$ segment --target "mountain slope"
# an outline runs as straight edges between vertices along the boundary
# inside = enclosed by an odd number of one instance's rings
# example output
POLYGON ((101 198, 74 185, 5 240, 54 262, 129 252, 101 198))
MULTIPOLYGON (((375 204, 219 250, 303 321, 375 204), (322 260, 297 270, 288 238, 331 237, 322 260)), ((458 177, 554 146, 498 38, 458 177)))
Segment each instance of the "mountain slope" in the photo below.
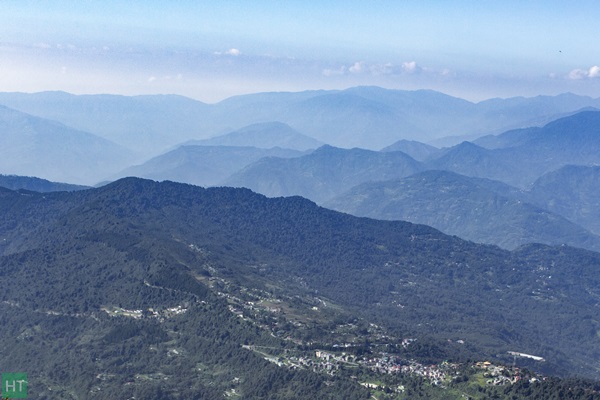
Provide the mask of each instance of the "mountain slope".
POLYGON ((17 93, 0 93, 0 103, 21 111, 44 118, 60 122, 77 129, 92 133, 137 152, 139 156, 154 154, 183 141, 203 135, 207 129, 203 123, 203 117, 210 107, 203 103, 180 96, 169 95, 139 96, 97 95, 75 95, 63 92, 42 92, 33 94, 17 93))
POLYGON ((600 238, 560 216, 530 204, 503 196, 481 184, 479 180, 444 171, 427 171, 399 180, 371 183, 360 185, 324 204, 328 207, 355 215, 388 220, 402 220, 429 225, 446 233, 477 242, 495 244, 509 249, 513 249, 527 243, 566 244, 600 251, 600 238))
POLYGON ((114 179, 129 176, 134 176, 156 180, 169 180, 203 186, 208 186, 220 184, 232 174, 252 163, 264 157, 295 157, 303 154, 293 150, 277 148, 267 149, 261 149, 253 147, 219 146, 186 145, 153 158, 140 165, 129 167, 113 177, 114 179))
POLYGON ((521 145, 529 141, 531 137, 535 137, 543 129, 540 127, 531 127, 529 128, 525 128, 508 131, 498 135, 488 135, 480 138, 473 141, 474 144, 489 149, 496 149, 513 147, 521 145))
POLYGON ((600 180, 600 166, 576 166, 570 165, 548 173, 536 180, 529 191, 533 201, 537 204, 585 227, 596 234, 600 233, 600 180))
POLYGON ((287 159, 275 158, 266 158, 248 166, 225 181, 228 186, 246 187, 268 196, 280 196, 301 195, 317 202, 322 202, 358 184, 369 181, 390 179, 411 175, 421 169, 421 164, 402 152, 381 153, 360 149, 345 150, 328 146, 324 146, 310 154, 300 157, 287 159))
POLYGON ((0 175, 0 186, 6 188, 13 190, 25 189, 30 191, 43 192, 68 191, 83 190, 90 187, 63 183, 59 183, 33 177, 27 177, 12 175, 0 175))
POLYGON ((523 122, 519 126, 509 126, 498 133, 511 129, 527 126, 543 126, 554 120, 568 116, 567 114, 579 112, 589 107, 597 109, 600 105, 600 99, 595 99, 585 96, 579 96, 572 93, 565 93, 554 96, 537 96, 529 98, 522 97, 518 97, 503 99, 492 99, 483 101, 477 104, 480 111, 484 113, 493 113, 499 116, 506 121, 515 118, 523 122))
POLYGON ((397 108, 383 102, 366 98, 351 92, 344 91, 319 95, 299 103, 288 114, 290 126, 300 127, 301 131, 326 143, 347 148, 358 147, 373 149, 378 149, 395 141, 400 137, 408 137, 412 139, 427 139, 430 135, 419 127, 413 124, 401 108, 397 108))
POLYGON ((407 154, 412 157, 416 160, 420 161, 424 161, 430 158, 438 153, 441 149, 416 141, 411 141, 403 139, 388 146, 380 150, 385 152, 394 151, 401 151, 407 154))
POLYGON ((375 87, 357 87, 339 91, 318 90, 293 93, 259 93, 229 98, 216 104, 209 105, 179 96, 135 96, 87 95, 77 96, 59 92, 29 93, 0 93, 0 104, 34 115, 58 121, 65 124, 100 136, 137 151, 147 156, 157 154, 188 140, 203 139, 231 132, 249 125, 269 121, 280 121, 307 135, 330 145, 349 148, 355 146, 371 149, 380 149, 402 139, 425 141, 451 136, 472 135, 478 136, 531 126, 540 126, 557 117, 588 107, 600 107, 600 100, 575 95, 543 96, 532 98, 495 99, 479 103, 473 103, 429 90, 410 91, 392 90, 375 87))
POLYGON ((227 134, 203 140, 193 140, 185 143, 185 145, 226 146, 243 146, 269 149, 275 147, 304 151, 317 148, 324 144, 291 128, 289 125, 279 122, 269 122, 253 124, 227 134))
POLYGON ((476 145, 470 142, 464 142, 460 144, 440 152, 439 157, 427 162, 428 169, 451 171, 462 175, 497 180, 514 185, 514 180, 521 178, 522 160, 514 160, 507 157, 503 157, 499 150, 489 150, 476 145))
MULTIPOLYGON (((1 353, 9 370, 27 370, 50 386, 64 387, 76 380, 78 393, 96 393, 94 387, 142 389, 166 376, 162 390, 185 397, 193 393, 208 393, 211 380, 217 393, 229 389, 234 376, 242 381, 232 387, 253 398, 263 383, 256 382, 273 374, 274 398, 291 389, 300 375, 287 375, 257 358, 251 348, 242 349, 241 344, 286 348, 284 337, 299 341, 327 341, 337 325, 348 328, 347 320, 363 319, 387 330, 382 339, 400 344, 403 335, 432 336, 444 344, 449 337, 468 343, 460 351, 479 358, 500 357, 509 350, 544 356, 547 362, 532 367, 555 373, 597 376, 600 345, 598 321, 593 318, 598 302, 600 254, 566 247, 526 246, 513 252, 467 242, 422 225, 358 218, 330 211, 299 197, 270 199, 243 189, 221 188, 206 189, 169 182, 159 183, 130 178, 96 189, 70 193, 28 194, 0 190, 0 253, 0 299, 5 317, 1 353), (273 322, 271 310, 253 321, 253 310, 264 302, 271 309, 275 303, 285 310, 278 318, 291 318, 286 325, 273 322), (221 380, 210 374, 218 369, 226 373, 221 380), (98 373, 107 373, 106 382, 98 381, 98 373), (56 348, 74 349, 56 356, 56 348), (188 310, 172 316, 169 309, 188 310), (340 317, 338 324, 330 325, 335 315, 340 317), (22 355, 36 353, 36 361, 22 355), (53 375, 57 367, 66 372, 53 375)), ((301 371, 313 383, 305 387, 305 398, 322 389, 324 399, 363 394, 355 381, 334 381, 327 390, 318 378, 301 371)), ((423 359, 443 360, 448 353, 441 346, 421 348, 423 359)), ((343 341, 368 340, 353 331, 343 341)))
POLYGON ((592 165, 600 163, 600 111, 584 111, 552 122, 541 128, 534 128, 508 132, 499 137, 500 142, 507 141, 511 146, 493 149, 486 149, 475 144, 466 142, 446 150, 436 159, 428 162, 429 168, 447 170, 466 175, 499 180, 517 187, 526 188, 542 175, 567 165, 592 165))
MULTIPOLYGON (((0 355, 2 370, 28 371, 29 398, 142 398, 146 399, 189 398, 217 399, 236 394, 248 398, 366 399, 369 393, 356 383, 336 381, 325 384, 325 378, 310 371, 283 369, 242 345, 284 348, 281 340, 230 312, 228 301, 209 287, 210 269, 235 268, 229 258, 205 253, 205 249, 184 241, 180 233, 193 233, 208 238, 215 225, 206 220, 207 226, 200 229, 196 206, 192 211, 195 217, 185 217, 185 203, 203 201, 196 193, 172 191, 173 186, 164 186, 175 198, 167 199, 156 184, 131 179, 108 187, 74 193, 24 194, 0 189, 1 212, 0 217, 0 282, 11 287, 0 294, 3 319, 0 355)), ((220 251, 220 246, 210 246, 210 251, 220 251)))
POLYGON ((0 171, 5 174, 36 176, 55 181, 70 182, 84 184, 93 184, 107 175, 120 169, 133 159, 131 152, 116 144, 86 132, 78 131, 56 122, 36 117, 0 106, 0 171))

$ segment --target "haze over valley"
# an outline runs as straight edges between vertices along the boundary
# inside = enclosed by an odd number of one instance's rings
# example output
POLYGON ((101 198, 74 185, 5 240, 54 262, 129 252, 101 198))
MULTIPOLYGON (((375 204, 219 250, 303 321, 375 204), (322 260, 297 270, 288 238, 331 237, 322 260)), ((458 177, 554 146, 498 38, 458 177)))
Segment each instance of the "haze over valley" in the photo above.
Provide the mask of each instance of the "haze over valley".
POLYGON ((2 398, 122 399, 600 399, 600 71, 596 35, 597 7, 586 0, 578 6, 555 3, 453 4, 329 2, 321 4, 259 1, 251 5, 235 1, 216 4, 141 2, 8 2, 0 5, 0 272, 0 366, 2 398))

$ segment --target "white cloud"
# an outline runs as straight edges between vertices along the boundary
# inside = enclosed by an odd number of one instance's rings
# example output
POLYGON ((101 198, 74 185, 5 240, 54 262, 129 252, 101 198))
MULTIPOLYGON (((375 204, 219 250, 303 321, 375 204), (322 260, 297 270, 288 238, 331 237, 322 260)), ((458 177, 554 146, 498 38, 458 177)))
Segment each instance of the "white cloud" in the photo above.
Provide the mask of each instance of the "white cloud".
POLYGON ((212 54, 219 55, 223 55, 238 56, 242 54, 242 53, 239 49, 235 48, 232 48, 223 52, 221 51, 217 51, 212 54))
POLYGON ((420 68, 415 61, 411 61, 409 62, 404 62, 402 65, 402 69, 407 72, 410 73, 414 73, 419 71, 421 69, 420 68))
POLYGON ((577 69, 572 70, 568 75, 568 78, 574 80, 578 80, 590 78, 600 78, 600 66, 592 66, 589 70, 577 69))
POLYGON ((600 66, 594 66, 590 68, 588 72, 588 77, 592 78, 596 78, 600 77, 600 66))
POLYGON ((568 74, 568 78, 573 80, 577 80, 586 78, 587 76, 587 71, 580 69, 577 69, 573 70, 568 74))
POLYGON ((180 81, 183 79, 183 74, 179 73, 177 74, 162 75, 160 76, 153 75, 149 77, 148 77, 147 81, 148 83, 152 83, 156 85, 163 85, 166 83, 170 83, 180 81))
POLYGON ((338 76, 351 74, 358 75, 358 74, 376 76, 396 76, 418 74, 426 74, 432 76, 450 77, 455 75, 452 71, 446 68, 441 70, 419 66, 416 61, 407 61, 400 64, 386 63, 376 63, 370 64, 362 61, 358 61, 348 65, 343 65, 338 68, 329 68, 321 70, 324 76, 338 76))
POLYGON ((363 62, 356 62, 351 66, 350 66, 348 70, 352 73, 359 73, 363 72, 365 65, 363 62))

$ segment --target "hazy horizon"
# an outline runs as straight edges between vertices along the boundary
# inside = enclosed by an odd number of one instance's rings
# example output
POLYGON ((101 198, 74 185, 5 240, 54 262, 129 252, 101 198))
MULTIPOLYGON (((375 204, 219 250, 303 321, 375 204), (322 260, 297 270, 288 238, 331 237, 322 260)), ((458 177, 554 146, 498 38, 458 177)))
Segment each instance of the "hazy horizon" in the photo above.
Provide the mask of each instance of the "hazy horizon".
POLYGON ((0 92, 34 92, 60 90, 76 94, 110 93, 127 95, 178 94, 212 104, 235 95, 262 92, 279 92, 371 86, 405 90, 431 89, 472 101, 501 97, 552 95, 568 92, 595 97, 600 96, 600 43, 594 39, 599 10, 590 0, 575 3, 549 1, 487 3, 459 2, 380 2, 374 3, 329 1, 316 3, 261 1, 249 3, 239 1, 208 3, 186 2, 168 3, 153 1, 120 3, 115 1, 53 2, 20 1, 0 3, 1 37, 0 92))

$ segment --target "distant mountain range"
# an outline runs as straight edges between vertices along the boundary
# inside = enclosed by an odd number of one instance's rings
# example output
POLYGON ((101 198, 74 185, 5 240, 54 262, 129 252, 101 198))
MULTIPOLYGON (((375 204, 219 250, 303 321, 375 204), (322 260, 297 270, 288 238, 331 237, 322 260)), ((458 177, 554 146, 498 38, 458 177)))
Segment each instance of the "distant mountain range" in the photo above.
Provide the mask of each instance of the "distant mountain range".
POLYGON ((421 170, 421 165, 409 156, 401 152, 378 152, 361 149, 341 149, 329 146, 324 146, 309 154, 295 158, 268 158, 262 159, 248 166, 224 181, 225 185, 246 187, 271 197, 298 195, 306 197, 317 202, 323 202, 365 181, 399 178, 411 175, 421 170))
POLYGON ((511 364, 547 374, 600 379, 600 323, 596 317, 600 295, 600 252, 600 227, 600 110, 600 99, 570 95, 488 100, 476 104, 432 91, 403 91, 361 86, 345 90, 267 93, 233 97, 212 105, 178 96, 136 96, 0 93, 0 198, 0 356, 2 371, 28 371, 31 398, 136 398, 365 399, 399 395, 408 398, 517 398, 512 390, 541 399, 548 393, 598 395, 600 387, 583 381, 525 380, 508 387, 490 387, 474 360, 511 364), (453 367, 451 377, 439 387, 420 375, 392 373, 384 364, 453 367), (439 149, 423 142, 445 138, 449 142, 471 136, 474 139, 439 149), (533 354, 546 360, 518 359, 507 352, 533 354), (346 359, 334 364, 324 351, 346 359), (115 181, 96 188, 85 187, 103 180, 115 181), (371 387, 373 381, 387 386, 385 390, 371 387))
POLYGON ((433 146, 428 145, 417 141, 411 141, 403 139, 395 143, 382 149, 383 152, 398 151, 404 152, 416 160, 421 161, 425 161, 436 156, 441 150, 433 146))
MULTIPOLYGON (((400 219, 431 225, 445 232, 478 242, 495 244, 511 249, 526 243, 568 244, 589 249, 599 249, 597 235, 600 230, 600 218, 594 215, 596 181, 592 173, 577 178, 591 167, 565 169, 566 175, 548 189, 543 188, 559 178, 551 178, 553 170, 570 163, 592 164, 600 158, 600 111, 584 111, 552 122, 543 127, 522 129, 484 138, 491 150, 467 141, 447 149, 437 149, 419 142, 402 140, 380 152, 358 149, 346 149, 324 146, 309 154, 278 148, 266 149, 224 146, 182 146, 137 166, 129 168, 112 177, 136 176, 158 180, 170 180, 205 186, 222 185, 248 188, 271 197, 300 195, 326 206, 357 215, 386 219, 400 219), (574 199, 573 193, 581 193, 581 200, 574 199), (411 153, 422 161, 415 160, 405 153, 411 153), (411 176, 428 170, 432 172, 411 176), (454 171, 457 175, 440 171, 454 171)), ((280 138, 305 138, 279 122, 255 125, 214 139, 219 143, 244 143, 245 138, 252 137, 267 146, 277 143, 278 132, 283 132, 280 138)))
POLYGON ((183 145, 171 151, 151 159, 140 165, 130 167, 113 176, 111 180, 122 177, 133 176, 157 180, 169 180, 194 184, 201 186, 209 186, 220 185, 230 176, 248 165, 265 157, 276 157, 287 158, 300 156, 302 153, 296 150, 277 148, 268 149, 251 147, 194 145, 183 145))
MULTIPOLYGON (((325 203, 324 206, 355 215, 387 220, 402 220, 429 225, 449 234, 481 243, 496 244, 504 248, 513 249, 528 243, 564 244, 596 250, 600 250, 600 238, 575 223, 568 220, 560 213, 556 214, 526 202, 501 195, 477 178, 470 178, 447 171, 426 171, 398 180, 368 183, 354 187, 349 191, 325 203)), ((546 197, 551 203, 555 200, 546 197)))
POLYGON ((532 202, 551 211, 564 216, 570 220, 588 229, 595 234, 600 234, 600 166, 578 166, 570 165, 548 173, 536 180, 529 191, 532 202))
POLYGON ((589 165, 600 163, 600 111, 585 111, 550 123, 541 128, 532 128, 508 132, 498 136, 498 142, 504 142, 502 148, 487 149, 470 142, 465 142, 450 148, 439 150, 417 142, 401 141, 378 153, 355 149, 350 150, 327 148, 295 160, 280 161, 276 160, 260 161, 254 166, 250 166, 230 179, 231 184, 244 186, 268 195, 300 194, 318 201, 326 199, 327 193, 320 192, 318 200, 306 185, 299 182, 314 181, 314 185, 333 187, 338 186, 343 182, 362 183, 372 180, 379 181, 407 176, 410 170, 400 169, 395 173, 389 169, 390 165, 376 160, 409 159, 412 172, 429 169, 451 171, 463 175, 497 180, 521 188, 526 188, 544 174, 570 164, 589 165), (425 161, 418 162, 401 151, 388 152, 402 149, 425 161), (319 175, 313 172, 317 170, 330 171, 319 175), (365 158, 366 153, 370 155, 372 161, 365 158), (353 165, 349 169, 343 165, 353 165), (345 164, 340 164, 342 157, 345 164), (324 184, 327 177, 331 179, 324 184))
POLYGON ((63 92, 42 92, 33 94, 17 93, 0 93, 0 103, 17 110, 48 119, 60 122, 75 129, 92 133, 125 147, 142 155, 155 154, 172 145, 203 135, 202 116, 211 106, 181 96, 167 95, 145 96, 93 95, 75 95, 63 92))
POLYGON ((203 140, 192 140, 183 144, 188 145, 225 146, 241 146, 262 148, 269 149, 276 147, 304 151, 314 149, 321 147, 324 143, 302 134, 292 128, 286 124, 278 122, 270 122, 253 124, 230 133, 203 140))
POLYGON ((600 163, 600 111, 584 111, 568 117, 561 118, 548 124, 541 128, 531 128, 518 131, 512 131, 499 135, 494 149, 486 149, 475 144, 467 142, 446 150, 440 157, 428 163, 429 168, 452 171, 468 176, 483 177, 502 181, 515 186, 526 188, 542 175, 566 165, 592 165, 600 163))
POLYGON ((600 220, 594 213, 596 187, 595 174, 587 167, 565 169, 563 178, 552 178, 551 172, 569 163, 593 164, 600 161, 600 111, 586 111, 556 120, 543 127, 511 131, 498 136, 497 143, 505 143, 494 149, 487 149, 470 142, 464 142, 451 148, 439 150, 417 142, 401 141, 381 152, 323 147, 311 154, 289 159, 270 158, 256 161, 223 182, 228 185, 246 187, 269 196, 301 195, 326 206, 357 215, 386 219, 399 219, 431 225, 445 232, 476 241, 514 248, 525 243, 536 242, 551 244, 565 243, 590 249, 600 249, 597 236, 600 220), (404 153, 394 149, 403 149, 414 154, 424 161, 418 162, 404 153), (544 190, 543 186, 555 181, 550 190, 544 190), (437 171, 411 176, 426 170, 437 171), (582 201, 574 201, 580 192, 582 201), (454 171, 457 175, 440 171, 454 171))
POLYGON ((0 172, 4 174, 12 174, 43 177, 55 181, 85 184, 97 181, 125 167, 133 158, 132 153, 127 149, 107 140, 92 134, 76 130, 57 122, 37 117, 4 107, 0 105, 0 172))
POLYGON ((252 124, 278 121, 305 135, 327 144, 343 148, 359 147, 378 150, 402 139, 424 142, 449 136, 497 134, 512 129, 543 125, 554 119, 587 107, 600 108, 600 100, 571 94, 525 98, 496 99, 473 103, 437 92, 424 90, 414 91, 391 90, 375 87, 356 87, 340 91, 309 91, 293 93, 260 93, 233 97, 211 105, 178 96, 153 96, 73 95, 62 92, 25 93, 0 93, 0 104, 37 116, 57 121, 77 129, 95 134, 148 156, 159 154, 171 147, 189 140, 205 139, 238 130, 252 124))
MULTIPOLYGON (((595 249, 600 220, 595 214, 594 174, 581 175, 585 169, 567 169, 562 172, 571 178, 548 175, 567 165, 591 166, 600 163, 600 112, 590 107, 598 106, 597 100, 571 95, 486 101, 475 104, 431 91, 408 92, 369 87, 361 87, 340 91, 312 91, 297 93, 265 93, 231 98, 212 106, 177 96, 78 96, 55 92, 32 94, 0 93, 0 102, 60 120, 130 145, 136 144, 138 155, 108 140, 54 121, 2 106, 0 116, 2 122, 0 173, 24 176, 38 176, 55 181, 88 184, 130 176, 182 182, 205 186, 222 185, 246 187, 269 196, 301 195, 323 205, 350 190, 356 194, 358 185, 402 179, 426 170, 450 171, 462 175, 458 190, 445 200, 461 205, 454 214, 434 216, 429 206, 416 207, 410 214, 387 207, 385 213, 363 199, 360 212, 345 200, 335 206, 346 211, 381 218, 401 218, 432 225, 446 232, 511 248, 527 242, 564 243, 595 249), (441 127, 447 130, 458 124, 480 128, 490 133, 497 126, 520 125, 516 120, 544 123, 554 115, 563 116, 544 125, 517 129, 440 149, 404 137, 408 130, 423 135, 441 127), (342 131, 354 141, 366 140, 361 131, 369 132, 369 147, 383 138, 392 143, 380 152, 356 148, 346 149, 326 145, 311 153, 301 152, 320 145, 319 137, 328 142, 340 140, 342 131), (218 130, 223 134, 207 139, 179 141, 179 145, 140 164, 138 156, 152 150, 143 146, 166 145, 189 136, 201 136, 218 130), (578 199, 559 187, 569 187, 572 193, 582 193, 578 199), (472 223, 450 221, 473 216, 472 223), (466 177, 492 179, 465 182, 466 177), (239 129, 226 128, 225 121, 231 126, 242 125, 239 129), (481 194, 480 199, 469 195, 470 191, 481 194), (512 218, 499 218, 507 212, 512 218)), ((417 181, 405 180, 415 198, 402 197, 402 201, 419 203, 419 196, 435 192, 436 179, 419 190, 417 181)), ((379 201, 383 204, 393 200, 384 196, 379 201)))

